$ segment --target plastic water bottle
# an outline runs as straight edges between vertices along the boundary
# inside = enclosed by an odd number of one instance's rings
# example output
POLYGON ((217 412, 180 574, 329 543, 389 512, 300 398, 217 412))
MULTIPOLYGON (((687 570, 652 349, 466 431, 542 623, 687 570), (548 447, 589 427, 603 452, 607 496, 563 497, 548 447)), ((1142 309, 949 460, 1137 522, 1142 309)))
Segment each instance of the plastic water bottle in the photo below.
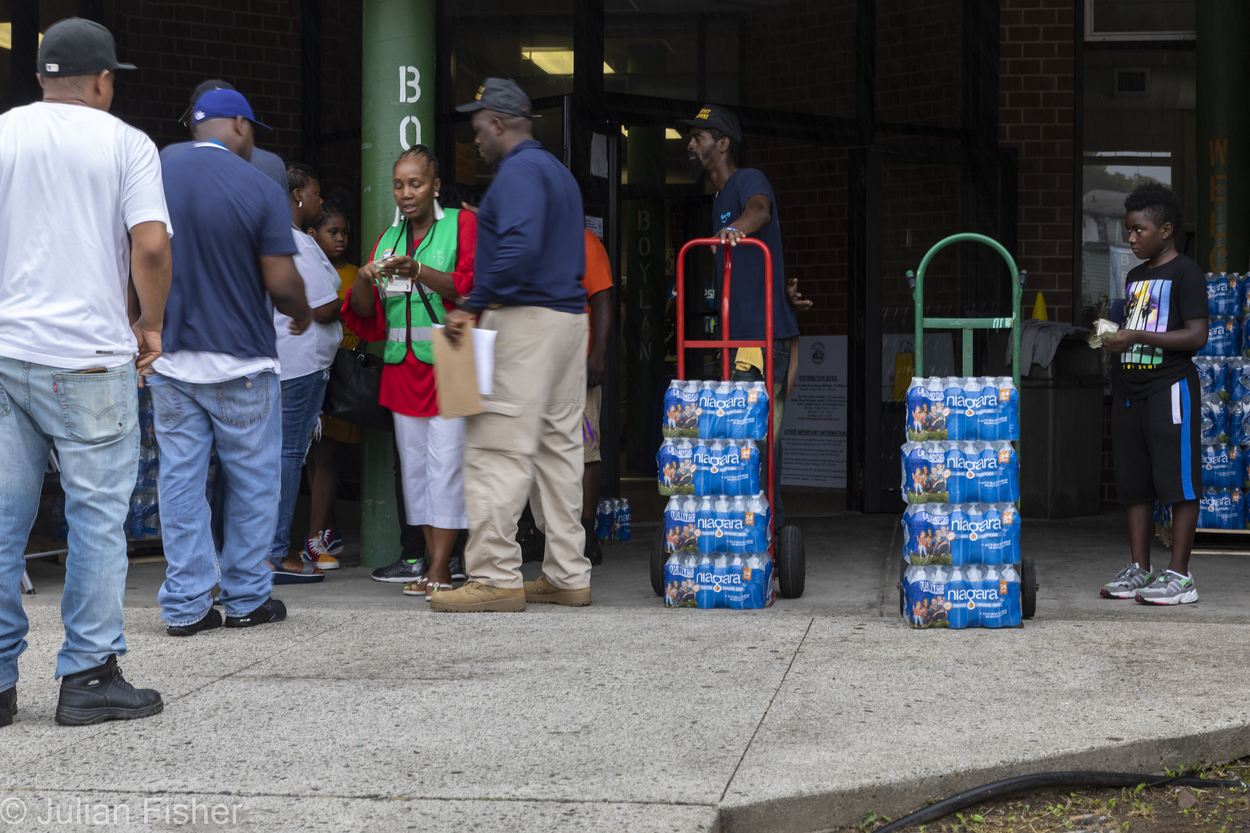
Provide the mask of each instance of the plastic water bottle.
POLYGON ((729 556, 725 554, 718 554, 713 560, 713 589, 714 607, 719 608, 727 608, 729 591, 729 556))
POLYGON ((769 414, 769 394, 763 381, 749 383, 747 391, 747 404, 752 416, 751 427, 748 438, 758 441, 766 440, 767 435, 769 414))
POLYGON ((748 387, 745 381, 732 382, 732 389, 730 395, 725 404, 726 416, 727 438, 734 439, 747 439, 752 432, 753 414, 748 407, 748 387))
POLYGON ((967 408, 962 387, 962 381, 957 377, 947 377, 940 380, 943 387, 943 406, 942 411, 948 440, 963 440, 970 439, 967 426, 971 420, 966 412, 967 408))
POLYGON ((716 527, 715 533, 715 553, 728 553, 730 549, 730 535, 733 530, 734 524, 731 501, 725 496, 719 496, 712 501, 716 527))
POLYGON ((966 623, 968 627, 980 626, 981 604, 983 600, 983 571, 980 565, 971 565, 964 573, 967 590, 969 611, 966 623))
POLYGON ((981 627, 1002 627, 1005 610, 1005 600, 1000 592, 1001 582, 1001 575, 997 566, 988 564, 985 568, 980 582, 984 601, 978 603, 978 608, 980 612, 979 623, 981 627))
POLYGON ((947 614, 950 627, 956 629, 969 627, 968 593, 969 587, 963 567, 956 565, 951 568, 945 583, 945 599, 952 606, 947 614))
POLYGON ((978 438, 987 441, 994 441, 1008 438, 1007 422, 1005 409, 1001 407, 999 400, 999 387, 995 378, 985 377, 977 380, 980 388, 977 404, 978 438))
POLYGON ((632 534, 632 513, 629 502, 627 498, 621 498, 619 541, 624 542, 631 540, 632 534))
POLYGON ((752 553, 747 555, 744 562, 743 575, 744 582, 749 584, 749 592, 745 604, 751 609, 763 609, 767 604, 767 595, 771 585, 770 579, 771 563, 766 554, 752 553))
POLYGON ((1021 589, 1021 581, 1019 575, 1013 566, 1009 564, 1003 567, 1000 580, 1001 584, 1005 586, 1007 592, 1004 601, 1004 615, 1002 621, 1002 627, 1012 627, 1019 626, 1022 622, 1021 589))
POLYGON ((611 543, 611 517, 608 499, 600 499, 598 506, 596 516, 596 529, 599 540, 603 543, 611 543))
POLYGON ((730 557, 725 581, 727 589, 726 602, 726 608, 740 610, 748 607, 749 601, 749 587, 743 580, 745 561, 742 554, 735 553, 730 557))
POLYGON ((695 579, 697 608, 702 609, 713 609, 715 605, 714 572, 714 567, 711 554, 703 554, 698 563, 695 579))
POLYGON ((999 465, 999 452, 994 443, 977 443, 980 447, 978 456, 979 466, 976 479, 977 489, 976 501, 984 503, 995 503, 1002 500, 1001 494, 1003 487, 1007 484, 1003 483, 1004 474, 999 465))
POLYGON ((709 496, 702 496, 699 500, 696 518, 697 550, 702 554, 710 554, 716 552, 717 537, 716 515, 713 506, 713 499, 709 496))

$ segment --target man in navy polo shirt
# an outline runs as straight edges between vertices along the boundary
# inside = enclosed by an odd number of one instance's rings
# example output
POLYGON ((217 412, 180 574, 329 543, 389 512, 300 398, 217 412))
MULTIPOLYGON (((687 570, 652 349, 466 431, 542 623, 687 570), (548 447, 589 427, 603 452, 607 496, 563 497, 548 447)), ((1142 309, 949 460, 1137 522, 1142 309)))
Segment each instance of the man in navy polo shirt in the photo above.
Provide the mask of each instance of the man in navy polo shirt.
MULTIPOLYGON (((791 367, 791 339, 798 337, 795 309, 786 293, 805 309, 811 301, 800 301, 795 284, 787 288, 776 198, 764 174, 755 169, 737 167, 743 135, 737 117, 727 109, 709 103, 692 119, 677 121, 678 129, 689 129, 690 174, 694 178, 705 172, 716 189, 713 207, 713 235, 734 249, 728 326, 727 339, 763 341, 766 337, 764 267, 763 253, 753 246, 737 246, 742 237, 759 238, 770 250, 773 273, 770 294, 773 311, 773 375, 774 502, 771 508, 776 529, 785 525, 780 488, 782 462, 780 432, 785 399, 789 391, 791 367)), ((753 348, 738 348, 732 381, 765 381, 762 351, 753 348)), ((724 276, 723 248, 716 256, 718 283, 724 276)))
POLYGON ((173 247, 173 276, 165 320, 165 354, 153 364, 156 374, 150 380, 156 414, 155 427, 161 454, 159 485, 162 531, 169 569, 158 597, 169 635, 188 636, 223 624, 209 591, 218 583, 227 627, 247 627, 285 619, 285 605, 271 598, 273 574, 265 556, 276 522, 280 492, 281 402, 273 307, 292 318, 291 333, 302 333, 312 321, 302 281, 295 267, 290 209, 285 194, 249 163, 258 124, 247 101, 237 91, 218 89, 203 94, 193 107, 192 124, 199 143, 163 162, 164 184, 171 217, 181 234, 173 247), (215 444, 225 489, 223 542, 220 554, 215 550, 205 494, 208 459, 215 444))
POLYGON ((496 331, 493 395, 482 397, 482 413, 467 418, 464 459, 464 487, 470 531, 465 558, 470 581, 459 589, 435 594, 430 609, 446 611, 520 611, 530 602, 579 606, 591 603, 590 564, 584 553, 585 534, 580 520, 584 463, 582 428, 586 393, 588 324, 581 278, 586 266, 583 203, 576 182, 568 170, 533 138, 531 101, 514 81, 491 78, 480 87, 474 101, 457 109, 471 113, 479 155, 498 170, 480 205, 474 288, 469 299, 445 319, 449 338, 458 344, 478 311, 482 328, 496 331), (528 498, 546 543, 542 574, 535 582, 523 582, 516 526, 528 498))

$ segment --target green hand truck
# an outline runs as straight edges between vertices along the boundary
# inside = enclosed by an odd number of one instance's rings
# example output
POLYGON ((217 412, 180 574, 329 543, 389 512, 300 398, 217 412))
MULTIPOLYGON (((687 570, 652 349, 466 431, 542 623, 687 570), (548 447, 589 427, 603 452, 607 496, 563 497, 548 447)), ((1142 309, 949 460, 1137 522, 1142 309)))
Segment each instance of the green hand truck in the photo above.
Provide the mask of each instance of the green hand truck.
MULTIPOLYGON (((1009 252, 997 241, 987 236, 975 233, 959 233, 940 240, 927 251, 915 272, 908 270, 906 276, 915 303, 915 318, 914 373, 919 377, 924 375, 924 332, 926 328, 962 330, 961 361, 962 376, 973 376, 973 330, 1011 329, 1012 350, 1012 378, 1017 391, 1021 390, 1020 361, 1021 333, 1021 302, 1028 271, 1019 269, 1009 252), (1007 264, 1012 277, 1012 315, 1007 318, 957 318, 925 317, 923 295, 925 271, 937 253, 944 248, 958 242, 973 242, 985 244, 994 249, 1007 264)), ((1031 619, 1035 613, 1037 584, 1035 563, 1031 556, 1021 558, 1021 602, 1023 619, 1031 619)), ((903 556, 898 581, 900 614, 904 615, 905 603, 902 578, 908 565, 903 556)), ((1016 440, 1018 454, 1021 441, 1016 440)))

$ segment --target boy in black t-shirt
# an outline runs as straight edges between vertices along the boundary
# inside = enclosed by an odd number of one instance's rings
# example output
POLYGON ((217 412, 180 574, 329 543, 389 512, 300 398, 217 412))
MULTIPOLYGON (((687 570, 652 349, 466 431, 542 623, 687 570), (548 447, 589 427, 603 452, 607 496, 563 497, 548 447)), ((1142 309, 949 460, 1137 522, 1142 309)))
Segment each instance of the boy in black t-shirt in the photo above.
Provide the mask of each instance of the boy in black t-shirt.
POLYGON ((1197 265, 1177 252, 1175 241, 1182 223, 1181 207, 1174 193, 1160 184, 1144 184, 1125 200, 1127 230, 1133 254, 1148 261, 1130 271, 1126 279, 1126 317, 1123 329, 1102 343, 1114 356, 1112 363, 1112 432, 1116 485, 1120 503, 1127 506, 1131 560, 1100 593, 1107 598, 1134 598, 1142 604, 1172 605, 1197 602, 1198 596, 1188 566, 1201 497, 1199 384, 1192 358, 1207 343, 1208 307, 1205 279, 1197 265), (1156 574, 1149 567, 1154 501, 1173 505, 1173 546, 1169 568, 1156 574))

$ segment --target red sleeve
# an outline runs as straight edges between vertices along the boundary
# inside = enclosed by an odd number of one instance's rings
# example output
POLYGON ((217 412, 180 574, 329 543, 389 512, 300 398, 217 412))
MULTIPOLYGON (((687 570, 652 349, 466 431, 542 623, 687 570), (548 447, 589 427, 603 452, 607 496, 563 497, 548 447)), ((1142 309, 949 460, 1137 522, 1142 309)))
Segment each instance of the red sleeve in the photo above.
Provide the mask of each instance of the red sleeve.
POLYGON ((462 209, 459 215, 456 268, 453 275, 455 288, 461 296, 467 296, 471 294, 474 284, 473 276, 475 261, 475 253, 478 230, 476 214, 462 209))
POLYGON ((369 341, 385 341, 387 336, 385 321, 385 312, 382 302, 374 288, 370 286, 370 292, 373 297, 375 310, 373 317, 363 317, 357 314, 351 307, 351 292, 355 291, 354 287, 349 292, 341 308, 342 321, 360 338, 369 341))

